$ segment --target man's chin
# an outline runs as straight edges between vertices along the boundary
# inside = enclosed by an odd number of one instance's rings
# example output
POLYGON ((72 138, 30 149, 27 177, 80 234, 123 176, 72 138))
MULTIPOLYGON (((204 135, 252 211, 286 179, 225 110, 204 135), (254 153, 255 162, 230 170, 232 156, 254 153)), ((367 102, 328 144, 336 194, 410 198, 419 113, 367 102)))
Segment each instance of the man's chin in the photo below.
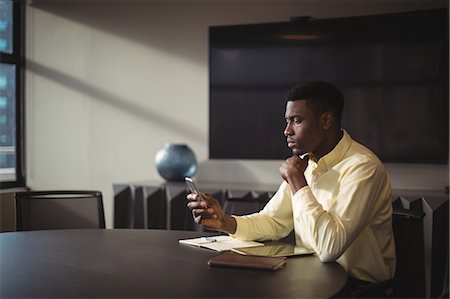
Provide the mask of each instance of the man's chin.
POLYGON ((304 154, 309 152, 307 150, 297 149, 293 149, 292 152, 292 154, 298 156, 302 155, 304 154))
POLYGON ((297 149, 293 149, 292 152, 293 155, 297 155, 297 156, 301 154, 303 154, 297 149))

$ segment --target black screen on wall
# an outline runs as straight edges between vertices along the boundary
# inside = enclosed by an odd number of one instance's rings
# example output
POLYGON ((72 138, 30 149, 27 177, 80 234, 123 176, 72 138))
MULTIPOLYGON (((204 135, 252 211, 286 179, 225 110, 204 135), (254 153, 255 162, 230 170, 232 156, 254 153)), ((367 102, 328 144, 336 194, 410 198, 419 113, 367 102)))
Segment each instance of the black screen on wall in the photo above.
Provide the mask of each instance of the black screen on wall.
POLYGON ((276 23, 209 27, 210 114, 209 149, 210 159, 286 159, 290 154, 283 134, 286 96, 289 89, 300 82, 308 80, 327 80, 339 87, 344 94, 345 104, 342 125, 354 139, 369 147, 385 162, 414 163, 448 163, 449 112, 448 8, 432 10, 368 16, 276 23))

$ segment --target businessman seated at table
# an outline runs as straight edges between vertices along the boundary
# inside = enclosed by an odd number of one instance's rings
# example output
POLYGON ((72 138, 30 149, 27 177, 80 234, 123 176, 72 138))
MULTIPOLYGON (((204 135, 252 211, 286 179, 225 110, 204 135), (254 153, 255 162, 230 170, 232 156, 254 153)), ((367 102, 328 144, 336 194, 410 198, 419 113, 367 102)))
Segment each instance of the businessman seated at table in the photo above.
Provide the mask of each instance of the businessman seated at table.
POLYGON ((205 228, 226 232, 239 239, 260 241, 281 239, 294 230, 297 245, 314 250, 318 257, 324 262, 336 261, 344 267, 352 278, 359 282, 378 282, 393 278, 395 270, 395 246, 392 228, 392 210, 390 181, 382 163, 373 152, 354 140, 350 136, 341 126, 341 119, 344 103, 342 93, 331 83, 324 81, 309 81, 294 86, 288 93, 285 115, 286 125, 284 132, 288 146, 294 154, 283 162, 279 169, 283 181, 276 193, 260 212, 244 216, 234 216, 225 214, 218 201, 210 195, 203 194, 203 201, 197 201, 197 194, 189 194, 187 206, 192 210, 194 220, 205 228), (301 158, 306 152, 308 157, 301 158))

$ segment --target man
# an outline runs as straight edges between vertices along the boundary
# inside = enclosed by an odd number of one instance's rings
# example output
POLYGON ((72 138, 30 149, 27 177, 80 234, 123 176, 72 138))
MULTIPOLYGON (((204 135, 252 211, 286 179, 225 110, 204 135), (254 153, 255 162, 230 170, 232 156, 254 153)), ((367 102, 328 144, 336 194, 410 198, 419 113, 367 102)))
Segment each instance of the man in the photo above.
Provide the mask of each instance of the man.
POLYGON ((392 229, 392 211, 390 181, 381 161, 367 148, 353 140, 340 124, 344 100, 340 91, 331 83, 323 81, 309 81, 296 86, 289 91, 285 114, 286 126, 284 131, 288 147, 292 150, 293 156, 288 158, 279 169, 283 181, 277 192, 260 212, 245 216, 234 216, 226 215, 216 199, 208 195, 204 195, 204 201, 197 202, 195 193, 188 195, 188 207, 192 210, 195 221, 206 228, 226 232, 240 239, 249 240, 277 240, 286 236, 294 229, 297 245, 313 249, 323 262, 336 261, 342 265, 354 279, 370 282, 378 282, 392 278, 395 271, 395 246, 392 229), (299 158, 305 153, 309 154, 309 158, 299 158))

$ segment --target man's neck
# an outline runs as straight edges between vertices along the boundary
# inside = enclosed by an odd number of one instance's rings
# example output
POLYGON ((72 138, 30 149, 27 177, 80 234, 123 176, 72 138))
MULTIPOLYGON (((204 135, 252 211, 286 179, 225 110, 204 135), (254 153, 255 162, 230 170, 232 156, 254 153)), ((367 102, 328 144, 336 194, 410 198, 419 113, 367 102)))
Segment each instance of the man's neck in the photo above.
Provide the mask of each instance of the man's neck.
POLYGON ((327 138, 325 138, 323 146, 322 145, 323 150, 322 152, 314 153, 313 154, 310 158, 311 159, 317 163, 320 158, 321 158, 333 150, 342 138, 343 136, 343 130, 339 129, 335 130, 328 135, 327 138))

